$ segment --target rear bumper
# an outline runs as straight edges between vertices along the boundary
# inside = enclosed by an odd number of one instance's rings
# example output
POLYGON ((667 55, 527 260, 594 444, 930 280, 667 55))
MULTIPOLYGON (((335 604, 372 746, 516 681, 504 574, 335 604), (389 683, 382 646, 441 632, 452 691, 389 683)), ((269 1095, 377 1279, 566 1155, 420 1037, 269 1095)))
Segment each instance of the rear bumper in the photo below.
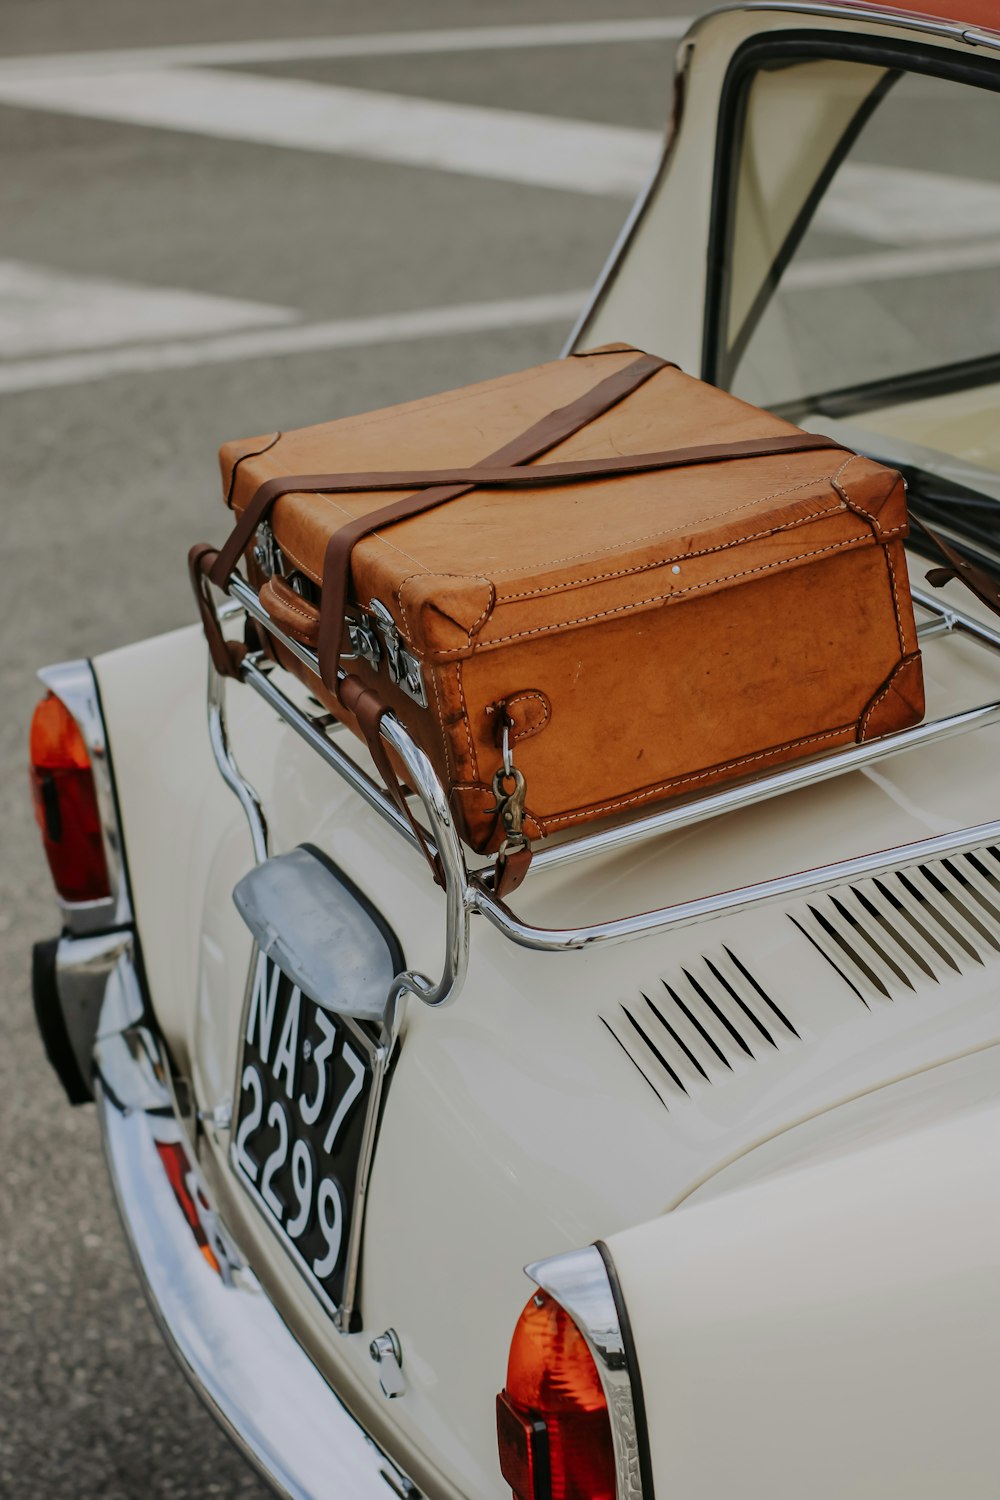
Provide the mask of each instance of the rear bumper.
MULTIPOLYGON (((387 1500, 394 1494, 420 1500, 420 1491, 384 1454, 352 1416, 286 1327, 215 1211, 193 1157, 171 1085, 164 1051, 144 995, 130 933, 121 930, 96 963, 92 939, 61 938, 53 976, 63 1014, 92 1018, 93 1086, 107 1163, 125 1232, 154 1315, 191 1383, 235 1443, 278 1493, 293 1500, 387 1500)), ((81 1043, 83 1025, 74 1028, 73 1040, 81 1043)))

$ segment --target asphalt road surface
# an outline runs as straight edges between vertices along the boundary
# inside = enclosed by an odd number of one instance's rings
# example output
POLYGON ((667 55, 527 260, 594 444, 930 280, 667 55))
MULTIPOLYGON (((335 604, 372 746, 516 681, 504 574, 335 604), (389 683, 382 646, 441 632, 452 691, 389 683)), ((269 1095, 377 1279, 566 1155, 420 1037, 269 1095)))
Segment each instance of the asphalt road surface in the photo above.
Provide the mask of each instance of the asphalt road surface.
POLYGON ((39 664, 89 654, 192 620, 183 556, 191 541, 222 533, 215 453, 221 439, 317 421, 509 370, 554 355, 613 241, 668 107, 675 18, 693 7, 670 0, 375 0, 362 8, 340 0, 214 0, 138 6, 131 0, 5 0, 0 17, 0 423, 4 494, 0 540, 0 688, 0 985, 5 1015, 0 1061, 0 1496, 28 1500, 257 1496, 264 1491, 188 1390, 148 1315, 110 1200, 91 1107, 71 1111, 44 1060, 31 1015, 28 979, 31 942, 56 931, 56 912, 29 807, 25 742, 39 664), (513 28, 489 49, 456 35, 415 43, 412 32, 488 26, 513 28), (139 48, 134 56, 97 60, 82 54, 139 48), (571 28, 554 39, 537 29, 551 22, 571 28))

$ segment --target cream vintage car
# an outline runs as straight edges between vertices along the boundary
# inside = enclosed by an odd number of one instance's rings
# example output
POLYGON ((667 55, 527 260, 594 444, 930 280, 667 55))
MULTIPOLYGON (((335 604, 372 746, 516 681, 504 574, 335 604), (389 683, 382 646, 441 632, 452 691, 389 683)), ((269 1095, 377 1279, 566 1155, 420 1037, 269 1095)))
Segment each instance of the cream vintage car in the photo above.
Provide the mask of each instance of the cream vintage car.
MULTIPOLYGON (((31 736, 38 815, 63 910, 63 936, 35 952, 35 1001, 47 1047, 74 1102, 95 1097, 110 1173, 141 1276, 166 1336, 205 1402, 282 1496, 519 1499, 995 1500, 1000 1491, 1000 823, 1000 627, 955 581, 928 588, 918 533, 909 559, 929 691, 922 725, 539 847, 528 883, 507 903, 466 859, 431 767, 391 716, 383 728, 405 765, 448 877, 440 892, 359 745, 334 729, 294 679, 251 651, 225 697, 197 625, 98 658, 48 668, 31 736)), ((727 9, 695 23, 678 50, 673 117, 662 158, 573 337, 576 346, 625 339, 902 469, 913 509, 988 570, 1000 571, 1000 20, 994 0, 927 0, 929 16, 891 4, 762 4, 727 9)), ((219 613, 234 632, 257 597, 236 579, 219 613)))

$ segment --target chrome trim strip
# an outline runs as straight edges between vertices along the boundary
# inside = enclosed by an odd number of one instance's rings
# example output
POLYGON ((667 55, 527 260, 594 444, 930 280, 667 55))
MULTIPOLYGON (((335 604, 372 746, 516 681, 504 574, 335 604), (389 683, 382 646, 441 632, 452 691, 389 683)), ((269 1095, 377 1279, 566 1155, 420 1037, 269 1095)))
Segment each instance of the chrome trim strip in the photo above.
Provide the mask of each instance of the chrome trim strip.
POLYGON ((634 915, 575 928, 551 929, 534 927, 520 920, 505 904, 478 885, 474 890, 474 906, 506 937, 537 952, 563 952, 655 934, 705 921, 723 913, 733 913, 779 900, 801 897, 828 890, 831 886, 855 882, 878 874, 886 874, 931 860, 969 852, 1000 843, 1000 824, 997 820, 765 881, 634 915))
POLYGON ((294 655, 319 677, 318 659, 317 654, 286 633, 268 614, 259 601, 257 594, 238 574, 234 573, 229 580, 227 591, 244 609, 253 618, 261 624, 294 655))
MULTIPOLYGON (((56 949, 55 968, 56 988, 66 1030, 81 1078, 90 1082, 93 1050, 104 1008, 111 990, 112 975, 125 964, 134 966, 134 937, 130 928, 99 935, 61 938, 56 949)), ((119 1011, 123 1025, 141 1016, 142 1006, 128 1005, 119 982, 114 991, 120 995, 119 1011)))
MULTIPOLYGON (((313 750, 317 752, 349 785, 415 849, 419 848, 416 837, 408 821, 399 810, 385 795, 384 790, 329 738, 334 725, 326 726, 321 718, 298 708, 294 703, 272 680, 273 665, 261 656, 247 656, 241 665, 242 679, 277 712, 313 750)), ((333 723, 339 728, 339 720, 333 723)))
POLYGON ((109 748, 95 675, 89 660, 79 659, 44 667, 36 673, 43 686, 63 702, 78 725, 89 755, 92 769, 110 890, 108 897, 86 902, 67 902, 56 894, 66 928, 74 934, 84 934, 126 925, 133 919, 109 748))
POLYGON ((616 1500, 644 1500, 639 1454, 639 1440, 633 1384, 638 1372, 628 1370, 624 1339, 605 1263, 594 1245, 562 1254, 525 1266, 526 1274, 565 1309, 584 1337, 601 1378, 608 1407, 615 1456, 616 1478, 616 1500))
POLYGON ((880 739, 843 748, 820 760, 799 763, 756 780, 706 795, 684 805, 667 808, 623 825, 585 835, 565 843, 538 850, 531 865, 541 871, 598 853, 620 849, 651 835, 675 831, 755 804, 763 800, 828 780, 877 763, 892 756, 1000 722, 1000 700, 880 739))
MULTIPOLYGON (((446 919, 445 956, 439 981, 411 972, 398 976, 388 1000, 391 1014, 406 993, 414 993, 431 1006, 453 1001, 467 972, 470 914, 483 914, 506 938, 535 951, 561 952, 663 932, 769 902, 798 897, 844 883, 1000 842, 1000 822, 991 822, 645 912, 568 929, 539 928, 522 920, 494 894, 492 866, 471 872, 452 819, 447 796, 427 758, 392 714, 384 715, 381 732, 404 763, 407 783, 415 789, 423 808, 425 823, 445 873, 446 919)), ((846 748, 675 807, 668 806, 630 823, 583 835, 537 851, 532 868, 539 871, 584 855, 607 852, 855 770, 895 754, 998 722, 1000 701, 986 704, 865 744, 846 748)), ((323 723, 304 712, 269 681, 258 657, 248 655, 240 673, 322 757, 413 844, 415 840, 388 795, 327 739, 323 723)), ((1000 631, 917 588, 913 600, 932 617, 923 627, 925 638, 957 631, 1000 651, 1000 631)), ((318 673, 315 655, 301 647, 298 654, 318 673)))
MULTIPOLYGON (((832 3, 796 3, 792 0, 753 0, 749 4, 724 6, 709 13, 710 16, 738 11, 752 14, 774 12, 880 25, 892 28, 939 36, 971 46, 984 46, 1000 51, 1000 34, 996 35, 957 23, 953 24, 929 17, 880 9, 877 5, 853 7, 843 6, 832 3)), ((694 24, 693 31, 708 20, 709 16, 703 16, 694 24)))
POLYGON ((255 864, 261 863, 268 858, 268 828, 262 804, 255 790, 240 772, 231 749, 226 714, 226 679, 218 672, 209 655, 207 695, 209 739, 216 763, 222 777, 239 801, 247 819, 255 864))
MULTIPOLYGON (((397 1007, 407 993, 415 994, 426 1004, 434 1007, 451 1003, 461 987, 467 970, 469 947, 469 921, 474 904, 466 862, 446 794, 427 756, 391 714, 385 714, 380 732, 403 763, 407 783, 416 792, 424 809, 430 851, 437 854, 445 873, 446 923, 445 950, 440 978, 435 981, 416 971, 407 970, 396 976, 387 998, 384 1028, 389 1049, 398 1024, 397 1007)), ((365 800, 400 831, 416 849, 419 845, 411 827, 390 798, 329 739, 317 720, 310 717, 269 681, 258 654, 248 654, 240 664, 241 679, 255 689, 365 800)), ((239 770, 230 745, 225 714, 225 680, 208 660, 208 706, 210 743, 220 774, 238 799, 247 817, 255 862, 262 862, 268 854, 267 825, 260 797, 239 770)), ((297 654, 318 674, 316 656, 301 646, 297 654)))
MULTIPOLYGON (((356 1421, 291 1334, 219 1218, 191 1152, 173 1100, 160 1041, 150 1022, 120 1025, 110 990, 95 1056, 97 1106, 104 1148, 120 1216, 144 1289, 161 1330, 192 1386, 239 1449, 284 1500, 316 1500, 331 1493, 359 1500, 387 1500, 391 1493, 420 1500, 420 1492, 356 1421), (157 1143, 184 1149, 205 1235, 220 1270, 212 1270, 176 1199, 156 1150, 157 1143)), ((128 982, 138 993, 138 978, 133 967, 128 982)))
POLYGON ((464 981, 468 965, 470 936, 469 925, 474 900, 463 849, 453 819, 447 796, 428 758, 414 743, 402 725, 388 713, 382 720, 382 734, 403 763, 407 781, 420 797, 443 870, 446 907, 446 932, 444 962, 440 979, 435 984, 418 972, 406 971, 394 980, 388 1003, 393 1009, 407 992, 415 993, 425 1004, 434 1007, 446 1005, 455 999, 464 981))
MULTIPOLYGON (((1000 699, 878 739, 832 751, 822 757, 788 766, 745 783, 706 794, 678 806, 668 806, 623 824, 574 837, 535 851, 529 875, 594 854, 614 851, 646 838, 668 832, 851 772, 899 753, 991 725, 1000 719, 1000 699)), ((932 616, 917 629, 921 643, 945 634, 963 633, 1000 653, 1000 630, 984 623, 925 589, 912 587, 913 602, 932 616)), ((491 871, 477 882, 486 891, 491 889, 491 871)))

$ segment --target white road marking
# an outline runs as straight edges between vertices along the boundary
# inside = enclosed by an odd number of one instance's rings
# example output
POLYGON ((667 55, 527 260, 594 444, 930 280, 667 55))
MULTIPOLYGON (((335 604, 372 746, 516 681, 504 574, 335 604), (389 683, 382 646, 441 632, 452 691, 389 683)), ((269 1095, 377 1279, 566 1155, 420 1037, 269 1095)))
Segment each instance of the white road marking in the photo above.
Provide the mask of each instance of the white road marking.
POLYGON ((407 96, 241 74, 179 69, 98 76, 0 78, 0 103, 275 146, 350 155, 357 158, 432 168, 543 187, 630 198, 643 185, 656 157, 660 137, 653 132, 407 96))
POLYGON ((571 323, 586 299, 586 289, 519 299, 463 305, 370 317, 300 324, 285 328, 260 329, 208 338, 149 343, 70 355, 0 362, 0 393, 10 393, 98 380, 123 374, 154 373, 212 364, 402 342, 543 325, 571 323))
POLYGON ((858 255, 849 255, 798 262, 789 267, 782 281, 782 287, 791 290, 811 290, 910 277, 920 277, 1000 267, 1000 238, 969 243, 910 247, 858 255))
POLYGON ((14 261, 0 261, 0 356, 8 359, 188 335, 216 333, 295 321, 298 315, 290 308, 180 290, 61 273, 14 261))
POLYGON ((693 16, 421 30, 413 32, 339 36, 283 38, 27 56, 0 60, 0 75, 130 71, 169 67, 218 66, 295 61, 465 52, 488 50, 651 42, 675 40, 683 36, 694 20, 693 16))
POLYGON ((845 163, 817 211, 817 227, 887 244, 914 244, 1000 235, 1000 182, 960 177, 901 167, 859 163, 845 163))
MULTIPOLYGON (((304 81, 173 67, 159 71, 53 75, 0 75, 0 103, 229 139, 449 171, 496 180, 629 199, 644 186, 661 146, 658 132, 304 81)), ((926 244, 1000 235, 1000 183, 897 167, 850 162, 842 168, 818 211, 817 227, 889 245, 926 244)))

